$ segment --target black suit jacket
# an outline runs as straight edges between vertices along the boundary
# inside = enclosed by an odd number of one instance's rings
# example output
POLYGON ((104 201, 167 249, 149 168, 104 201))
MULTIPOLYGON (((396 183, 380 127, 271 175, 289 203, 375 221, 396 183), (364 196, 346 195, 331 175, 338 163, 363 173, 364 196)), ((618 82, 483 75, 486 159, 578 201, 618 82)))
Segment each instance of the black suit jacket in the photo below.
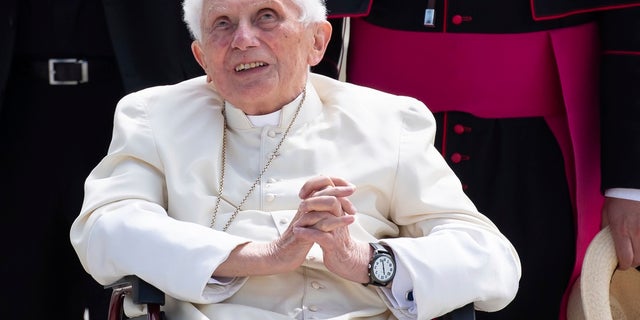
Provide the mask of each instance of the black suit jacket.
MULTIPOLYGON (((113 47, 126 92, 134 91, 148 86, 173 83, 204 73, 193 57, 190 49, 191 37, 182 19, 181 0, 102 0, 113 47)), ((12 61, 16 34, 17 18, 17 4, 19 0, 2 0, 0 4, 0 60, 0 97, 4 95, 12 61)), ((0 108, 2 102, 0 98, 0 108)))
MULTIPOLYGON (((51 101, 53 108, 46 105, 23 105, 12 102, 11 108, 1 104, 7 102, 10 72, 17 51, 18 13, 22 0, 0 0, 0 137, 1 185, 12 187, 0 197, 0 212, 7 215, 5 225, 10 228, 23 230, 28 236, 22 241, 12 243, 8 237, 2 237, 3 250, 9 258, 0 263, 0 269, 14 292, 5 304, 12 307, 3 311, 3 318, 40 319, 53 312, 67 319, 80 318, 85 307, 91 308, 91 319, 106 319, 109 293, 83 271, 69 242, 68 228, 82 201, 82 184, 91 169, 103 155, 109 142, 115 104, 120 95, 149 86, 175 83, 204 73, 193 58, 190 48, 191 38, 182 20, 181 0, 95 0, 103 5, 109 34, 122 81, 101 82, 97 85, 88 85, 85 90, 73 90, 72 105, 64 105, 64 101, 51 101), (94 98, 92 92, 98 92, 100 101, 89 107, 81 104, 94 98), (39 181, 40 194, 34 194, 33 181, 39 181)), ((44 86, 44 81, 13 95, 29 94, 44 86)), ((69 87, 51 91, 57 97, 69 87)), ((41 103, 43 99, 24 99, 41 103)), ((44 37, 48 30, 42 27, 44 37)), ((17 81, 30 81, 22 78, 17 81)))

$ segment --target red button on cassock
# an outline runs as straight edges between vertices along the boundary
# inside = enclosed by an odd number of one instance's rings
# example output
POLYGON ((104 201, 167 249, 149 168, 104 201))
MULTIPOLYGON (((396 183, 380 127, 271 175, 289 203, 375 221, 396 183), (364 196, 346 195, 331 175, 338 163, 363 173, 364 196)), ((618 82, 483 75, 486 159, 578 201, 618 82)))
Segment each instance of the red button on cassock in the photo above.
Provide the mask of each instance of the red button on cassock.
POLYGON ((453 153, 450 158, 453 163, 459 163, 464 160, 468 160, 469 158, 469 156, 460 154, 460 153, 455 152, 457 153, 453 153))
POLYGON ((460 124, 456 124, 453 128, 454 132, 457 134, 462 134, 466 132, 470 132, 472 128, 466 127, 460 124))

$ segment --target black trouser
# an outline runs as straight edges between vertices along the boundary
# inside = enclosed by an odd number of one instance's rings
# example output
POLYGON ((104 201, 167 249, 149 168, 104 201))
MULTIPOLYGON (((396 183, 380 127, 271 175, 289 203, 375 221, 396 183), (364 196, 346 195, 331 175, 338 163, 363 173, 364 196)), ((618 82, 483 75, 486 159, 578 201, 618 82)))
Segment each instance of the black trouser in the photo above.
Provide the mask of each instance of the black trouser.
POLYGON ((518 251, 522 265, 522 276, 518 293, 514 301, 503 310, 491 313, 477 312, 477 320, 493 319, 558 319, 563 294, 568 285, 575 260, 575 228, 562 155, 559 146, 543 118, 483 119, 459 112, 436 113, 438 128, 436 144, 440 151, 445 147, 445 158, 461 180, 467 193, 479 210, 490 218, 510 240, 518 251))
POLYGON ((32 72, 32 65, 26 60, 14 65, 1 112, 0 123, 0 180, 3 187, 0 196, 0 211, 2 215, 2 277, 4 291, 1 318, 6 319, 83 319, 84 308, 90 308, 91 319, 106 319, 109 291, 104 289, 84 271, 70 243, 69 237, 70 225, 80 210, 83 197, 83 183, 90 171, 106 153, 110 139, 115 105, 124 92, 116 65, 98 70, 89 69, 89 82, 80 85, 54 86, 32 72))

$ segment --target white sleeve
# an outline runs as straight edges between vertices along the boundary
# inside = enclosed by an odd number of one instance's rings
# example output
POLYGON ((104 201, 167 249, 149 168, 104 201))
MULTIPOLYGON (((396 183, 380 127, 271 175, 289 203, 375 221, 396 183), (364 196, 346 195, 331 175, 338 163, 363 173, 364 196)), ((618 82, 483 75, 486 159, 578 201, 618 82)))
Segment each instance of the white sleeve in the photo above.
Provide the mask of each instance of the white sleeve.
POLYGON ((429 235, 416 238, 383 239, 392 249, 397 261, 399 276, 394 281, 391 295, 386 294, 390 304, 397 306, 398 313, 403 315, 414 314, 420 319, 434 318, 473 302, 476 309, 489 312, 500 310, 512 301, 518 290, 518 280, 521 275, 521 268, 516 252, 504 236, 487 227, 453 222, 435 227, 429 235), (408 301, 405 296, 408 291, 412 292, 414 304, 408 301))

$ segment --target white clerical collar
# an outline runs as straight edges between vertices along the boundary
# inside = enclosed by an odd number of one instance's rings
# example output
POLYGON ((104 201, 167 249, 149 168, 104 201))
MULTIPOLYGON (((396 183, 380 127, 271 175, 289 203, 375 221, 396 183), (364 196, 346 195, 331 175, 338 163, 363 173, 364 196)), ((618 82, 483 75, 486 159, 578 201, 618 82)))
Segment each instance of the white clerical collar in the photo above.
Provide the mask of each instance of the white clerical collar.
POLYGON ((279 125, 280 117, 280 116, 282 109, 280 109, 276 111, 268 114, 262 115, 247 115, 248 118, 255 127, 261 127, 269 125, 274 126, 275 126, 279 125))

